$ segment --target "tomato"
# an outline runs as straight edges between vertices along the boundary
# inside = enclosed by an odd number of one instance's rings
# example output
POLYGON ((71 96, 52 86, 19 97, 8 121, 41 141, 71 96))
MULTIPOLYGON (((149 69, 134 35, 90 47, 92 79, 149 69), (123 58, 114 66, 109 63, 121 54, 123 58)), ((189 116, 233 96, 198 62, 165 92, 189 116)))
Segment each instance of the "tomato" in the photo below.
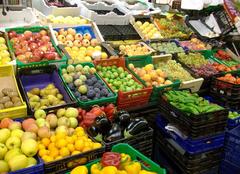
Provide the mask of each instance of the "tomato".
POLYGON ((120 167, 121 159, 121 154, 113 152, 107 152, 103 154, 101 161, 101 163, 103 167, 110 166, 116 166, 114 167, 118 168, 120 167))

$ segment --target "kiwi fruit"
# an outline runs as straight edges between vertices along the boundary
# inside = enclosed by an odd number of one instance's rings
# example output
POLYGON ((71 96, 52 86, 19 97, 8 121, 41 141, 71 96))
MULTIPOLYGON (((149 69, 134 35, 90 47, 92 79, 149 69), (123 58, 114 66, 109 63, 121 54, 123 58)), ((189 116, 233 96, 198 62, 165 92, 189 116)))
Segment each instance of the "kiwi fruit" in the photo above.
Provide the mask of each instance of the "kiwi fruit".
POLYGON ((16 92, 8 92, 8 96, 11 97, 17 97, 18 95, 18 93, 16 92))
POLYGON ((14 90, 11 88, 4 88, 3 90, 2 88, 2 92, 4 95, 8 95, 9 92, 13 92, 14 90))
POLYGON ((7 101, 7 103, 6 101, 4 105, 6 109, 7 108, 13 107, 13 102, 9 101, 7 101))
POLYGON ((19 97, 18 96, 15 96, 11 97, 12 102, 15 103, 19 101, 21 101, 19 97))
POLYGON ((0 103, 4 104, 5 103, 9 101, 10 101, 10 97, 9 96, 5 96, 0 99, 0 103))
POLYGON ((16 106, 21 106, 22 105, 21 101, 18 101, 13 104, 16 108, 16 106))

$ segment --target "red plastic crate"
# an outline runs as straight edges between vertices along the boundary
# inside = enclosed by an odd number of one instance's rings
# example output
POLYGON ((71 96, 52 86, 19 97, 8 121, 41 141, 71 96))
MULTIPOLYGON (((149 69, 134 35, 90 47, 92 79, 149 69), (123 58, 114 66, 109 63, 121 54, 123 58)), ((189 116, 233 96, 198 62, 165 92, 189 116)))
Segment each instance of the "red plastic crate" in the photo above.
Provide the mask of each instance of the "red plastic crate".
MULTIPOLYGON (((119 91, 118 94, 117 105, 119 109, 127 109, 139 106, 140 105, 144 105, 148 104, 152 91, 153 88, 152 87, 148 87, 142 88, 144 89, 134 91, 126 92, 119 91)), ((122 58, 112 58, 114 59, 100 60, 95 60, 94 63, 97 67, 97 65, 106 66, 112 66, 114 65, 118 67, 123 67, 125 71, 132 75, 134 80, 139 83, 142 84, 126 67, 125 64, 125 60, 122 58)), ((107 84, 109 84, 108 83, 103 79, 107 84)), ((111 88, 109 85, 109 88, 111 88)))

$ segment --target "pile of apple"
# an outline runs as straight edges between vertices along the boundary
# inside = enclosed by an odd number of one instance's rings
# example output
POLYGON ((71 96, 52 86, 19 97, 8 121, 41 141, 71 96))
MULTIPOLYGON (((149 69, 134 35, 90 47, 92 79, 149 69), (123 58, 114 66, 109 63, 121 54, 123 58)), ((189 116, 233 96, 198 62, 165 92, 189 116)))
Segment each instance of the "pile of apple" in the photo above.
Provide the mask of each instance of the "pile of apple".
POLYGON ((135 68, 133 64, 129 64, 129 68, 135 72, 139 77, 145 81, 147 86, 161 86, 168 85, 172 84, 172 81, 168 80, 167 79, 167 74, 165 73, 159 68, 155 70, 153 64, 148 64, 141 68, 136 67, 135 68))
POLYGON ((63 77, 71 91, 73 92, 76 97, 83 101, 96 100, 102 98, 111 97, 113 94, 107 88, 101 80, 97 79, 97 78, 94 73, 96 72, 96 69, 92 67, 86 66, 82 66, 81 64, 77 64, 75 68, 73 65, 68 65, 66 69, 62 69, 62 71, 63 77))
POLYGON ((7 45, 6 46, 6 41, 4 37, 0 37, 0 65, 3 65, 9 63, 11 60, 7 45))
POLYGON ((62 94, 60 94, 59 89, 56 88, 54 84, 50 84, 43 88, 44 89, 36 88, 32 88, 29 92, 28 90, 27 94, 29 101, 30 105, 34 110, 41 109, 46 109, 47 107, 61 105, 61 104, 65 104, 65 102, 62 94))
POLYGON ((107 59, 108 56, 107 53, 102 51, 102 46, 101 48, 100 44, 97 39, 93 38, 89 32, 82 34, 77 32, 76 30, 72 28, 67 28, 69 29, 60 29, 59 31, 55 31, 55 34, 57 38, 59 44, 60 44, 64 45, 66 50, 73 60, 69 63, 75 63, 92 62, 92 58, 95 59, 107 59))
POLYGON ((186 47, 190 50, 197 50, 195 51, 200 50, 206 50, 208 49, 206 45, 206 44, 203 43, 203 42, 196 38, 192 38, 191 40, 187 41, 181 41, 180 44, 182 47, 186 47))
POLYGON ((18 34, 14 31, 10 31, 9 30, 8 35, 13 46, 15 55, 17 59, 18 60, 23 63, 27 63, 45 61, 57 60, 61 60, 61 58, 56 51, 51 41, 51 39, 49 35, 48 34, 47 30, 42 29, 40 32, 36 33, 32 33, 31 31, 27 30, 22 34, 18 34))
POLYGON ((147 47, 146 45, 143 45, 139 43, 140 44, 125 45, 121 45, 119 46, 120 54, 121 54, 129 56, 143 55, 147 55, 151 53, 151 52, 147 47))
POLYGON ((21 123, 16 121, 14 121, 8 118, 5 118, 1 121, 0 126, 0 173, 6 173, 11 171, 15 171, 36 165, 38 161, 33 157, 37 154, 38 150, 38 144, 36 140, 36 134, 31 132, 25 131, 23 130, 29 125, 26 125, 26 122, 21 123))
POLYGON ((47 17, 47 21, 48 19, 50 23, 57 24, 73 24, 84 25, 89 23, 89 21, 85 19, 81 18, 83 17, 78 17, 66 16, 68 17, 58 16, 50 15, 48 16, 47 17))
POLYGON ((134 23, 134 25, 141 33, 144 37, 144 39, 148 39, 146 40, 153 39, 160 39, 161 37, 161 35, 157 28, 154 24, 147 22, 142 23, 141 21, 138 21, 134 23))

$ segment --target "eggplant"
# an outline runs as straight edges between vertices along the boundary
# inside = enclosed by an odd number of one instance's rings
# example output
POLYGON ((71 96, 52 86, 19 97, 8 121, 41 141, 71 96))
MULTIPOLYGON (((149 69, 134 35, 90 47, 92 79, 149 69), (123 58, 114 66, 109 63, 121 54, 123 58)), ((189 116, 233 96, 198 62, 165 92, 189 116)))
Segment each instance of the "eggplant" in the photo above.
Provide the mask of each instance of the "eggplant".
POLYGON ((117 112, 114 116, 114 122, 119 124, 123 130, 124 129, 125 129, 130 122, 131 118, 129 113, 128 112, 124 110, 121 110, 117 112))
POLYGON ((95 118, 94 126, 98 127, 100 131, 103 135, 107 134, 107 133, 110 129, 111 128, 111 124, 107 117, 102 115, 95 118))
POLYGON ((97 141, 100 142, 104 141, 103 140, 102 135, 100 132, 99 128, 94 125, 93 125, 87 129, 88 134, 97 141))
POLYGON ((113 122, 112 127, 105 137, 105 142, 112 142, 123 138, 122 131, 120 125, 119 125, 115 123, 114 124, 113 122))
POLYGON ((147 120, 141 117, 140 118, 136 118, 131 120, 130 123, 124 131, 124 137, 126 138, 136 135, 141 132, 149 128, 149 126, 147 120))

